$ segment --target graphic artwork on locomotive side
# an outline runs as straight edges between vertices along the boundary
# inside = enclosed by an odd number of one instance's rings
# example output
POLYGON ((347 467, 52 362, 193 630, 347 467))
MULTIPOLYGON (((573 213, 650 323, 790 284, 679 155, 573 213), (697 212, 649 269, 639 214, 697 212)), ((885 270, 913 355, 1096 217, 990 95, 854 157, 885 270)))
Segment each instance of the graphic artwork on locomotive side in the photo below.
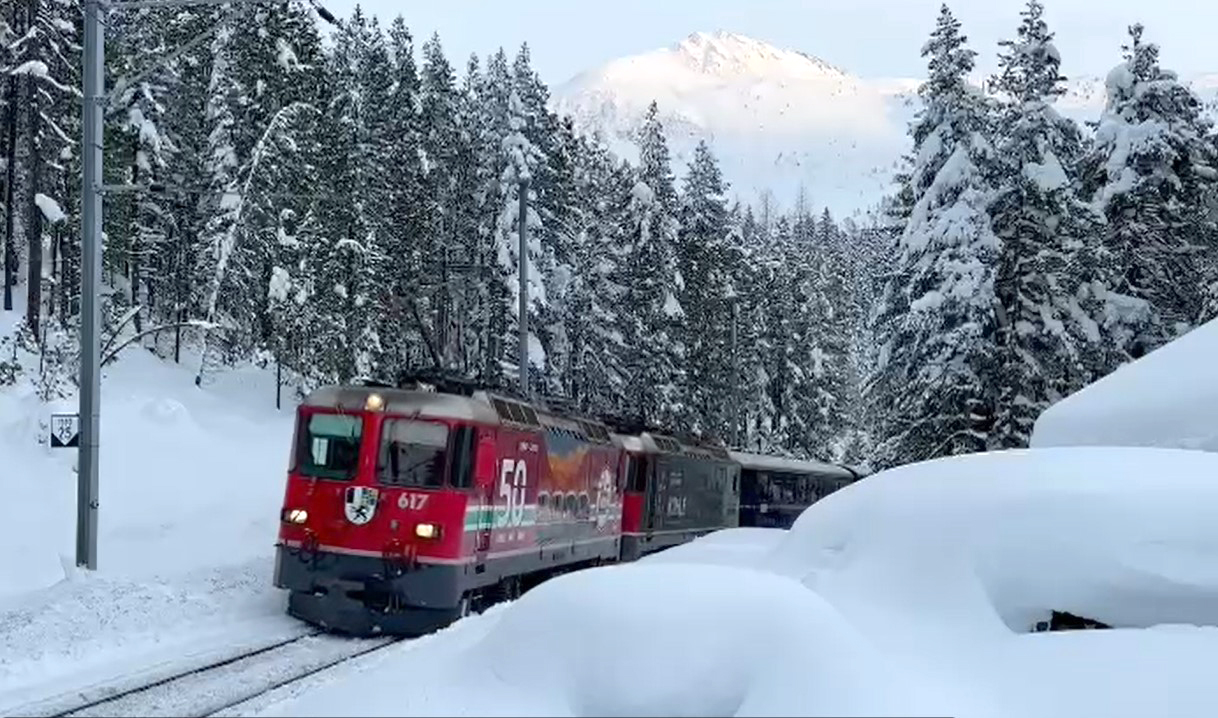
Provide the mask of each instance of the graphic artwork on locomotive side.
POLYGON ((623 452, 604 425, 540 411, 527 404, 478 392, 466 395, 429 391, 344 386, 322 388, 312 393, 299 408, 277 545, 274 585, 288 591, 288 613, 331 630, 360 635, 383 633, 418 635, 443 626, 487 601, 514 598, 526 584, 556 572, 618 559, 620 551, 623 452))

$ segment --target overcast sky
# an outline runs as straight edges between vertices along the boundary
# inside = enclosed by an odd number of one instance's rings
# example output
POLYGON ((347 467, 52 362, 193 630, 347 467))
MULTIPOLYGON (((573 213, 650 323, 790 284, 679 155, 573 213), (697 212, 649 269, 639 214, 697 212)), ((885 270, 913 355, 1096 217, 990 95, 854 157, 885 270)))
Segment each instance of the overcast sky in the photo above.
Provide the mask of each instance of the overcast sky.
MULTIPOLYGON (((484 55, 502 45, 511 52, 527 39, 537 69, 547 83, 554 85, 612 59, 670 45, 695 31, 730 30, 784 47, 802 50, 860 76, 922 76, 926 68, 918 53, 934 23, 941 0, 516 0, 363 0, 360 7, 386 21, 401 13, 419 43, 438 30, 447 55, 460 68, 471 51, 484 55)), ((1065 75, 1104 74, 1119 61, 1127 25, 1140 20, 1146 27, 1146 38, 1161 45, 1164 66, 1182 73, 1218 71, 1218 2, 1175 0, 1046 0, 1046 18, 1056 35, 1065 75)), ((983 70, 993 69, 997 40, 1013 35, 1026 0, 957 0, 949 4, 962 23, 983 70)), ((321 0, 334 14, 349 15, 357 0, 321 0)))

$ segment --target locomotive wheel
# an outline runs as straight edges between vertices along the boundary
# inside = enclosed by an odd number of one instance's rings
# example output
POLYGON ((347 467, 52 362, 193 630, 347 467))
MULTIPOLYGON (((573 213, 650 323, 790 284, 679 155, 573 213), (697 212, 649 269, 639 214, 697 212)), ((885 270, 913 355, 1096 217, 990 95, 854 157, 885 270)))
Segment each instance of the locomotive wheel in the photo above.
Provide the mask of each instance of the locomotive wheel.
POLYGON ((498 584, 496 594, 497 594, 495 603, 499 603, 512 601, 520 597, 521 593, 521 581, 519 576, 511 576, 504 579, 498 584))

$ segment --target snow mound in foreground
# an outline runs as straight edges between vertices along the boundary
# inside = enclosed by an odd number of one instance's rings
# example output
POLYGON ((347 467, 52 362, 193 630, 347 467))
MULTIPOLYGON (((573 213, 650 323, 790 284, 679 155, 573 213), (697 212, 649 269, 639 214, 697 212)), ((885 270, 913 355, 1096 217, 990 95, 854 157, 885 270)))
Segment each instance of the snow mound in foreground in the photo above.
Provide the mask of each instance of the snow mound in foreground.
POLYGON ((1218 501, 1218 455, 1203 452, 1129 447, 1019 450, 948 458, 900 467, 874 475, 814 504, 797 521, 767 561, 773 569, 800 579, 873 633, 975 642, 1027 631, 1052 610, 1065 611, 1119 627, 1143 627, 1171 622, 1218 626, 1218 523, 1212 517, 1218 501))
POLYGON ((1113 445, 1195 449, 1218 452, 1218 412, 1213 411, 1218 402, 1218 370, 1212 358, 1218 353, 1218 319, 1207 323, 1135 361, 1128 364, 1049 407, 1037 420, 1030 443, 1033 447, 1113 445))
POLYGON ((798 582, 777 575, 731 567, 669 563, 638 563, 573 572, 541 584, 513 603, 497 608, 499 614, 462 620, 448 630, 462 644, 458 650, 440 634, 333 683, 270 707, 260 715, 672 716, 903 716, 951 714, 947 706, 930 706, 925 694, 830 606, 798 582), (410 690, 393 690, 408 675, 410 690))
POLYGON ((798 583, 776 575, 719 566, 668 564, 629 565, 583 571, 547 582, 517 601, 470 656, 515 690, 549 695, 555 709, 586 716, 649 715, 851 715, 908 714, 916 705, 909 688, 865 639, 844 622, 836 610, 798 583))

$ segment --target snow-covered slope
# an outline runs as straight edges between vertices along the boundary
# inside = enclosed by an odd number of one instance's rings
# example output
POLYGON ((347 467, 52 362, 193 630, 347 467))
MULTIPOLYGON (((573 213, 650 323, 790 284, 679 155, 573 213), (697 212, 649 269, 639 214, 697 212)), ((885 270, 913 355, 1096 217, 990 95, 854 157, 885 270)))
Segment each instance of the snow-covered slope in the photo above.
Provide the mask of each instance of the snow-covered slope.
MULTIPOLYGON (((285 614, 285 595, 272 584, 274 547, 292 426, 292 403, 279 412, 274 408, 275 372, 246 365, 223 373, 202 390, 192 382, 199 355, 189 351, 178 366, 133 345, 103 371, 100 464, 99 564, 97 573, 75 570, 76 451, 47 446, 49 415, 78 409, 75 395, 46 404, 35 394, 36 356, 17 352, 24 371, 14 384, 0 385, 0 485, 6 498, 0 505, 0 672, 0 715, 22 714, 21 705, 137 673, 189 663, 300 634, 305 627, 285 614)), ((5 344, 25 311, 0 312, 0 363, 12 358, 12 344, 5 344)))
MULTIPOLYGON (((553 90, 552 110, 572 117, 583 132, 601 135, 619 155, 634 161, 638 154, 632 140, 652 99, 656 100, 680 175, 700 138, 710 142, 722 165, 734 197, 752 203, 768 188, 780 206, 792 206, 802 183, 813 207, 827 206, 840 216, 873 206, 890 185, 893 171, 909 144, 906 130, 918 107, 918 78, 861 78, 804 52, 780 48, 733 32, 695 33, 673 46, 622 58, 582 73, 553 90)), ((1057 103, 1061 112, 1081 122, 1097 119, 1105 101, 1103 77, 1081 77, 1069 81, 1066 94, 1057 103)), ((1186 77, 1210 103, 1218 96, 1218 74, 1186 77)))
POLYGON ((793 203, 802 180, 812 203, 844 212, 871 204, 880 193, 905 143, 905 134, 917 80, 863 80, 808 54, 778 48, 735 33, 695 33, 673 47, 621 59, 579 75, 554 90, 552 106, 556 112, 572 116, 582 131, 601 134, 615 151, 632 161, 638 156, 632 138, 654 98, 680 174, 699 139, 708 139, 722 163, 726 177, 741 200, 754 201, 762 189, 771 189, 780 205, 793 203))

